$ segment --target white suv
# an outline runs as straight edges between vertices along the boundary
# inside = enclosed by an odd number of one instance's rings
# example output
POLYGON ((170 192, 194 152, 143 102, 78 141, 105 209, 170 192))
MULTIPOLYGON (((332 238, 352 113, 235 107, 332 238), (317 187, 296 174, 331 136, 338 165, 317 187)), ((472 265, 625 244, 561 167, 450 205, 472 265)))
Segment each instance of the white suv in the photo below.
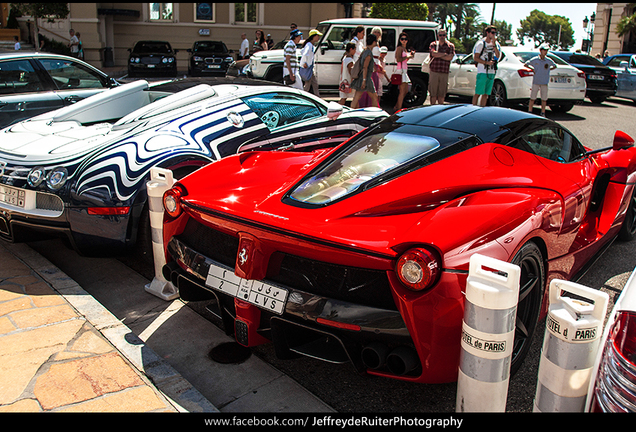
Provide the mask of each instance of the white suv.
MULTIPOLYGON (((326 93, 338 93, 341 60, 344 54, 344 48, 346 44, 353 36, 354 29, 359 26, 364 26, 366 34, 370 34, 373 27, 379 27, 383 30, 381 44, 389 49, 386 59, 387 71, 390 76, 395 66, 395 50, 399 34, 403 31, 409 35, 411 49, 415 49, 415 57, 408 61, 409 71, 409 76, 412 82, 411 90, 404 100, 404 107, 422 105, 426 98, 428 86, 428 74, 421 73, 421 64, 428 56, 430 43, 437 39, 438 23, 421 21, 359 18, 348 18, 323 21, 316 27, 323 35, 318 44, 316 55, 317 75, 320 91, 326 93)), ((249 77, 282 83, 283 49, 258 52, 251 56, 247 73, 249 77)), ((388 85, 387 91, 393 91, 394 86, 388 85)))

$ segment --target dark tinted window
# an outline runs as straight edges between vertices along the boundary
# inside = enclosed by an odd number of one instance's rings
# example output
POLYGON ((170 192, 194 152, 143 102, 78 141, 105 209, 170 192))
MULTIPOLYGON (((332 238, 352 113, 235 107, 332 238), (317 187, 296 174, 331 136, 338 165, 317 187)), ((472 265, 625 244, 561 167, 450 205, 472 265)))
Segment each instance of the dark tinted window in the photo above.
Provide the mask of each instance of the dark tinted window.
POLYGON ((585 65, 596 66, 603 66, 602 62, 593 57, 588 55, 579 54, 573 53, 575 54, 564 54, 566 55, 556 54, 560 57, 563 58, 570 63, 585 65))
MULTIPOLYGON (((607 65, 610 66, 616 67, 620 67, 620 62, 624 61, 629 62, 631 57, 627 56, 618 56, 620 57, 615 57, 610 60, 607 65)), ((633 63, 630 67, 634 67, 633 63)))
MULTIPOLYGON (((381 40, 379 46, 387 47, 388 51, 394 51, 396 46, 396 30, 393 28, 382 28, 382 33, 381 40)), ((366 31, 367 35, 371 34, 373 27, 369 27, 366 31)))
POLYGON ((42 65, 50 74, 58 89, 85 88, 106 88, 106 79, 93 71, 80 64, 69 60, 61 59, 46 59, 40 58, 39 60, 42 65))
POLYGON ((17 60, 0 62, 0 94, 8 94, 34 92, 45 90, 45 86, 41 81, 38 75, 33 68, 28 60, 17 60))
POLYGON ((430 43, 436 40, 434 30, 406 29, 404 31, 409 37, 408 47, 414 50, 419 53, 429 52, 430 43))

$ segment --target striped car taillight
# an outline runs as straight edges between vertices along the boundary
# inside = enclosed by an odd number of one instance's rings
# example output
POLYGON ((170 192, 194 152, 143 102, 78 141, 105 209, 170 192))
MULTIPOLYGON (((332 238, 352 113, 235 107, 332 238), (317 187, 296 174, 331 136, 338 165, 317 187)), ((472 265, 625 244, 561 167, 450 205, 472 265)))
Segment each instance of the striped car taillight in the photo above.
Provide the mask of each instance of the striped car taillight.
POLYGON ((618 312, 613 325, 609 332, 600 363, 596 381, 592 395, 592 402, 590 408, 591 412, 636 412, 636 312, 618 312))

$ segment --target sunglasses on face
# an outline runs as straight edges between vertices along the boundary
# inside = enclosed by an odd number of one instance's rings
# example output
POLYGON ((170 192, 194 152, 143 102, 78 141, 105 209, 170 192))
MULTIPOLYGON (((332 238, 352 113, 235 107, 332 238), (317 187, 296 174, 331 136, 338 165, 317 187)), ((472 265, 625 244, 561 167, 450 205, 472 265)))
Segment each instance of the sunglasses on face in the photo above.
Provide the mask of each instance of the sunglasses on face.
POLYGON ((487 33, 495 34, 496 36, 497 32, 498 31, 490 31, 487 33))
POLYGON ((406 38, 400 38, 400 41, 408 41, 408 39, 406 38))

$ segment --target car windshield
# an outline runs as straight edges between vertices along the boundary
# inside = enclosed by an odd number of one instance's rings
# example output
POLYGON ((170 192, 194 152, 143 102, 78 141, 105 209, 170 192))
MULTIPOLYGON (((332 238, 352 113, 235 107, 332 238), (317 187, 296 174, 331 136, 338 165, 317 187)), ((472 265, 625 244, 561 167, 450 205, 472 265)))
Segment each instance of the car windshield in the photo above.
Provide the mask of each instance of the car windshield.
POLYGON ((147 53, 164 53, 166 54, 172 52, 169 44, 162 42, 141 42, 135 45, 134 52, 140 54, 147 53))
POLYGON ((318 205, 327 204, 352 193, 371 180, 384 173, 425 155, 440 147, 440 143, 436 138, 402 132, 398 130, 392 130, 369 135, 360 139, 325 166, 318 172, 295 188, 290 197, 299 202, 318 205))
MULTIPOLYGON (((539 52, 533 52, 514 52, 514 55, 521 60, 522 63, 526 63, 533 58, 539 56, 539 52)), ((553 60, 557 65, 568 65, 568 63, 559 57, 553 54, 549 53, 546 56, 553 60)))
POLYGON ((196 52, 213 52, 224 53, 228 51, 224 43, 220 42, 210 42, 206 41, 204 42, 197 42, 194 44, 193 51, 196 52))

